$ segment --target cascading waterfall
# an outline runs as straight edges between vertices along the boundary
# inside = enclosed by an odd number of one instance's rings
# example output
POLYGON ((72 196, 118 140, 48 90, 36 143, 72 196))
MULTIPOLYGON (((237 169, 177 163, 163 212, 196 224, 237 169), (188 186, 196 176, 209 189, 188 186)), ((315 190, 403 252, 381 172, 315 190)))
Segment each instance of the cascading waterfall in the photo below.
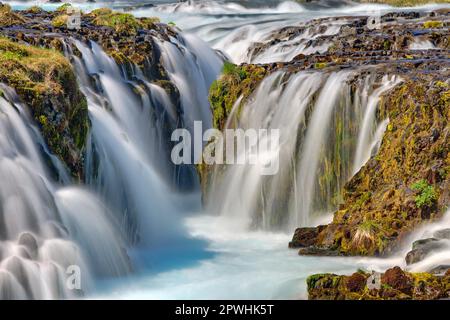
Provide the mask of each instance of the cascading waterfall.
POLYGON ((368 98, 361 128, 358 137, 358 142, 353 166, 354 168, 353 173, 356 173, 370 157, 373 153, 373 149, 380 140, 388 122, 388 119, 383 120, 381 123, 377 124, 376 119, 376 112, 380 96, 391 89, 401 81, 396 76, 389 80, 388 76, 384 76, 382 83, 382 86, 374 90, 373 94, 368 98))
MULTIPOLYGON (((73 63, 82 89, 88 100, 89 114, 92 125, 86 152, 86 183, 90 190, 74 186, 63 164, 47 150, 43 139, 22 105, 0 98, 1 163, 0 174, 2 181, 9 181, 0 185, 0 224, 2 239, 0 246, 0 298, 20 299, 25 298, 72 298, 95 290, 95 279, 128 274, 135 265, 132 245, 149 250, 185 237, 179 213, 199 209, 199 192, 195 190, 196 174, 193 167, 180 168, 172 164, 170 157, 170 133, 178 127, 193 128, 193 121, 202 121, 206 130, 211 124, 207 94, 209 86, 219 73, 222 63, 221 57, 193 36, 180 36, 170 42, 154 39, 161 53, 164 66, 172 82, 180 88, 180 102, 177 106, 164 88, 132 65, 132 75, 128 75, 95 43, 86 43, 68 39, 64 50, 73 63), (80 267, 82 291, 68 289, 66 271, 69 266, 80 267), (195 195, 179 193, 184 183, 195 195), (71 53, 72 44, 82 53, 82 59, 71 53), (60 182, 53 181, 55 175, 60 182)), ((19 98, 8 88, 4 88, 11 96, 16 103, 19 98)))
POLYGON ((56 157, 50 155, 38 130, 34 126, 23 105, 17 102, 18 98, 11 89, 2 86, 2 91, 9 96, 8 101, 0 96, 0 175, 2 182, 0 186, 0 299, 50 299, 75 297, 91 288, 91 277, 96 276, 122 275, 128 272, 129 268, 122 241, 114 220, 96 197, 88 192, 78 188, 61 186, 52 179, 52 175, 42 156, 50 157, 53 166, 52 170, 57 170, 60 177, 69 177, 56 157), (72 265, 79 266, 83 292, 69 290, 66 284, 67 268, 72 265))
POLYGON ((180 89, 180 106, 176 106, 164 90, 136 68, 133 77, 129 80, 113 59, 106 55, 98 45, 92 42, 87 45, 76 40, 75 44, 82 54, 82 59, 72 55, 83 90, 88 99, 89 113, 92 123, 90 142, 88 149, 87 180, 102 196, 110 207, 117 209, 129 241, 139 242, 141 246, 158 246, 162 243, 183 237, 179 213, 195 209, 199 202, 186 195, 178 194, 170 183, 173 178, 180 182, 179 172, 170 159, 171 144, 169 144, 171 131, 179 127, 193 128, 193 121, 202 121, 206 130, 211 124, 207 92, 209 85, 218 74, 222 62, 218 55, 196 38, 178 38, 171 42, 154 39, 161 53, 163 63, 174 84, 180 89), (95 79, 95 86, 92 85, 91 78, 95 79))
POLYGON ((358 78, 359 70, 329 73, 321 72, 302 72, 292 75, 281 72, 277 72, 264 79, 255 92, 253 98, 248 100, 241 113, 238 126, 243 129, 252 128, 280 129, 279 172, 273 176, 261 176, 258 168, 253 165, 236 165, 226 168, 224 174, 217 168, 214 175, 213 190, 207 202, 212 206, 220 201, 220 215, 243 215, 244 226, 258 225, 266 229, 287 228, 291 230, 299 226, 306 226, 314 224, 314 219, 335 209, 340 200, 339 196, 341 188, 354 172, 354 166, 362 166, 379 143, 388 119, 377 119, 376 110, 381 95, 399 82, 395 77, 386 77, 379 79, 373 74, 358 78))

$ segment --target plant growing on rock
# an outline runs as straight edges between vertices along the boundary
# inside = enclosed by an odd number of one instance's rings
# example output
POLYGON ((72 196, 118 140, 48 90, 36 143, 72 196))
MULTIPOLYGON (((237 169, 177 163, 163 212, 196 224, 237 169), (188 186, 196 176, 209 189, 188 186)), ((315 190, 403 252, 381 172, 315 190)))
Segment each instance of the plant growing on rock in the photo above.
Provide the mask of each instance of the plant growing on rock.
POLYGON ((420 208, 425 206, 429 207, 432 206, 437 199, 438 197, 437 193, 432 185, 429 185, 426 180, 422 179, 413 184, 411 187, 412 190, 419 192, 415 199, 417 207, 420 208))

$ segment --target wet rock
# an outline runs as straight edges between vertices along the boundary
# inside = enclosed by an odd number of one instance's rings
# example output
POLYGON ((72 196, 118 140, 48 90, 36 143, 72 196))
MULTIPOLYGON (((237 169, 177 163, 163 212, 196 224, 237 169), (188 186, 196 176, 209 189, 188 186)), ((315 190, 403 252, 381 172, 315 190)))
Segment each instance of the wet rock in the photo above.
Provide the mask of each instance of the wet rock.
POLYGON ((420 240, 414 242, 412 247, 413 249, 409 252, 407 254, 405 258, 407 265, 413 264, 423 260, 425 257, 434 251, 441 249, 446 246, 443 242, 438 239, 433 238, 424 239, 420 240))
POLYGON ((366 285, 367 280, 366 276, 360 273, 356 272, 347 278, 345 282, 348 290, 351 292, 359 292, 363 290, 366 285))
POLYGON ((293 238, 291 242, 289 242, 289 248, 298 248, 307 247, 311 246, 316 243, 319 233, 326 227, 324 226, 317 226, 319 227, 301 228, 297 228, 295 231, 293 238))
POLYGON ((384 274, 381 279, 382 283, 388 285, 393 288, 407 294, 411 293, 411 290, 413 285, 412 280, 400 267, 397 266, 387 270, 384 274))
POLYGON ((369 289, 367 285, 367 281, 369 274, 362 271, 355 273, 350 276, 345 276, 333 274, 315 274, 307 278, 308 298, 320 300, 412 300, 427 300, 444 299, 450 297, 450 277, 434 275, 429 273, 409 273, 402 270, 398 267, 394 267, 381 275, 381 282, 377 285, 373 286, 369 289))
POLYGON ((38 244, 36 239, 32 234, 28 232, 25 232, 19 235, 18 244, 24 246, 29 254, 31 259, 35 259, 37 258, 38 250, 38 244))
POLYGON ((446 228, 448 229, 444 229, 436 231, 433 235, 434 238, 441 239, 446 239, 450 240, 450 228, 446 228))

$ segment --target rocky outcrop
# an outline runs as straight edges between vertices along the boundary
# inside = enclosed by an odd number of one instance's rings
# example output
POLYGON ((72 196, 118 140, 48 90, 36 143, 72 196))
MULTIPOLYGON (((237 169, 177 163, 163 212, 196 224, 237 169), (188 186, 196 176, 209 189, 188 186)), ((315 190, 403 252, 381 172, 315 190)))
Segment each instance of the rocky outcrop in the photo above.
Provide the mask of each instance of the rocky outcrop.
POLYGON ((16 43, 4 38, 0 38, 0 82, 12 87, 23 101, 30 107, 32 115, 41 128, 42 134, 51 151, 64 161, 74 176, 81 178, 83 171, 83 153, 89 127, 89 121, 87 111, 87 101, 79 89, 74 72, 68 60, 60 53, 54 50, 44 49, 16 43))
POLYGON ((399 241, 415 227, 422 222, 439 218, 448 204, 449 190, 448 168, 450 164, 448 156, 450 145, 448 134, 450 129, 449 98, 448 84, 439 82, 438 76, 418 75, 414 81, 407 81, 385 96, 382 109, 391 120, 383 138, 379 152, 345 185, 343 196, 344 202, 334 216, 333 222, 326 227, 317 238, 316 246, 336 251, 344 255, 382 255, 391 252, 399 241))
POLYGON ((450 270, 444 276, 439 276, 427 273, 411 273, 403 271, 400 267, 394 267, 381 274, 373 274, 363 271, 359 271, 349 276, 330 274, 318 274, 308 277, 307 284, 309 299, 314 300, 423 300, 449 299, 450 295, 450 270))
POLYGON ((169 80, 167 73, 162 66, 160 53, 154 39, 169 40, 170 36, 176 36, 176 30, 169 26, 161 24, 157 18, 137 18, 127 13, 120 13, 107 9, 98 9, 88 13, 80 13, 69 4, 64 4, 51 13, 36 6, 23 11, 14 11, 7 5, 0 5, 0 47, 0 66, 1 70, 0 81, 15 89, 20 98, 29 106, 51 151, 64 161, 74 177, 83 178, 84 151, 89 125, 86 100, 78 87, 75 75, 70 63, 63 55, 70 45, 70 51, 81 56, 72 39, 88 43, 92 41, 96 42, 121 66, 126 76, 132 78, 137 67, 153 81, 165 89, 176 106, 179 102, 179 91, 169 80), (81 18, 79 26, 68 24, 69 17, 79 13, 81 18))
POLYGON ((375 3, 386 4, 399 7, 409 7, 423 5, 429 3, 450 3, 450 0, 360 0, 360 2, 365 3, 375 3))

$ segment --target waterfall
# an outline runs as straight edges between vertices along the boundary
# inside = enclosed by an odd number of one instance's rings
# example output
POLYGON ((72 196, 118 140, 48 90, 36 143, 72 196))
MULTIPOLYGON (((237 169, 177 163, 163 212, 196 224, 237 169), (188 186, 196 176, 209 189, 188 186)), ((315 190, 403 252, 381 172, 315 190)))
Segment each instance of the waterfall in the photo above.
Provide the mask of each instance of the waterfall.
POLYGON ((170 135, 174 129, 181 127, 192 129, 194 120, 202 121, 206 130, 212 125, 207 94, 210 83, 214 80, 220 70, 222 61, 216 53, 194 37, 180 37, 165 41, 154 38, 156 50, 160 50, 162 62, 173 84, 178 88, 181 97, 178 106, 157 81, 134 66, 131 78, 94 42, 85 44, 75 40, 74 44, 82 54, 81 59, 70 53, 70 46, 65 46, 74 63, 82 90, 88 98, 88 108, 92 126, 87 153, 87 166, 86 179, 89 185, 101 195, 110 208, 115 208, 129 243, 138 243, 142 247, 151 247, 185 237, 180 223, 181 213, 198 208, 199 203, 191 197, 178 192, 177 188, 182 182, 189 179, 196 182, 196 173, 193 167, 187 167, 183 177, 183 173, 170 159, 171 144, 170 135))
POLYGON ((401 81, 396 76, 389 79, 388 75, 383 77, 382 84, 379 88, 375 89, 371 96, 368 99, 361 129, 358 138, 358 143, 353 168, 354 166, 353 172, 356 173, 370 157, 375 146, 376 148, 376 142, 380 140, 385 128, 387 124, 386 119, 377 125, 376 120, 376 112, 380 97, 384 93, 391 89, 401 81))
POLYGON ((67 179, 68 175, 63 166, 56 157, 50 155, 38 130, 34 125, 24 106, 17 102, 18 98, 12 90, 2 86, 2 90, 9 99, 0 97, 0 175, 1 179, 0 192, 0 299, 46 299, 69 298, 78 296, 92 287, 92 276, 124 275, 129 269, 121 238, 113 218, 101 205, 98 199, 87 191, 77 188, 64 186, 53 180, 52 170, 57 171, 57 176, 67 179), (66 286, 67 270, 71 266, 80 267, 82 291, 71 290, 66 286), (48 168, 43 156, 51 157, 52 168, 48 168))
POLYGON ((389 119, 377 119, 376 110, 380 96, 400 81, 394 77, 385 77, 381 79, 372 73, 365 74, 362 69, 329 73, 305 71, 293 74, 278 71, 265 78, 251 97, 244 105, 237 123, 240 128, 263 128, 280 130, 279 172, 273 176, 261 176, 258 168, 251 164, 222 167, 217 165, 214 169, 211 191, 208 201, 209 209, 215 211, 222 215, 232 215, 234 219, 238 219, 245 228, 259 226, 265 229, 293 229, 299 226, 314 225, 316 220, 326 213, 331 213, 341 201, 340 192, 343 186, 353 174, 355 165, 362 166, 379 144, 389 119))

